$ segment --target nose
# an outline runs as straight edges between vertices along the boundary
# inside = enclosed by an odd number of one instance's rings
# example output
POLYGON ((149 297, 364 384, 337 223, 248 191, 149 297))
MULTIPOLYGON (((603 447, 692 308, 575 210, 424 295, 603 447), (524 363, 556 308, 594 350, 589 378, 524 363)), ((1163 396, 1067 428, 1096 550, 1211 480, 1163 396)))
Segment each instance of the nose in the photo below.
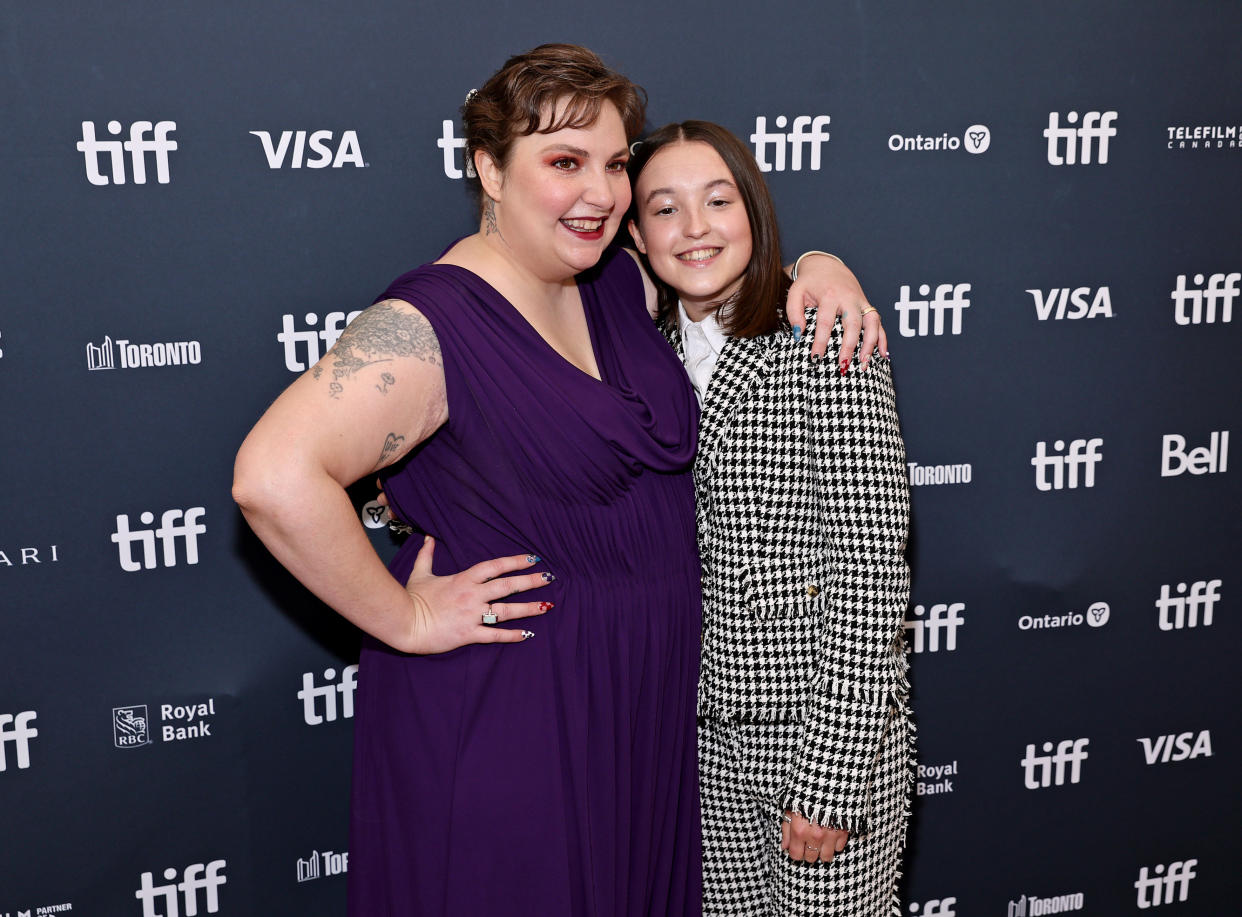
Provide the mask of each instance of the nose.
MULTIPOLYGON (((607 213, 611 213, 617 203, 617 195, 613 177, 604 172, 590 172, 590 179, 583 191, 582 200, 586 203, 607 213)), ((622 177, 628 180, 622 172, 622 177)))
POLYGON ((683 233, 689 238, 700 238, 708 233, 710 227, 706 213, 699 208, 691 207, 685 212, 685 217, 683 225, 683 233))

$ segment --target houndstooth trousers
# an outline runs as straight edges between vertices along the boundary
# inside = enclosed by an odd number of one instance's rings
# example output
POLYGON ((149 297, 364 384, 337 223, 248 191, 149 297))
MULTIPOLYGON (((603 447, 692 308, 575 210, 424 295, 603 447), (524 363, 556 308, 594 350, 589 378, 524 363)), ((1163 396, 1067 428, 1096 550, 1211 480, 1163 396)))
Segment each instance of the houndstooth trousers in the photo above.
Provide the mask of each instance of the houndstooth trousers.
POLYGON ((904 848, 913 775, 911 767, 914 726, 904 708, 892 707, 871 786, 874 815, 868 835, 851 836, 845 850, 828 863, 795 862, 781 847, 781 791, 800 744, 801 722, 738 722, 703 716, 699 723, 700 782, 703 832, 704 917, 888 917, 902 914, 896 890, 904 848))

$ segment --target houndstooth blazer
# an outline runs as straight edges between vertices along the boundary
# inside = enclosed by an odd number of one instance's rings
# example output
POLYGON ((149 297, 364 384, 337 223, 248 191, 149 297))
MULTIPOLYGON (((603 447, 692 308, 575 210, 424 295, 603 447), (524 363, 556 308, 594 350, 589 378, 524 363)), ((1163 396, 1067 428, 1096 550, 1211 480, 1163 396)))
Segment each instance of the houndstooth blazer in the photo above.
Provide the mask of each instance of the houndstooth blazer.
MULTIPOLYGON (((866 834, 871 816, 872 773, 892 716, 908 716, 908 683, 902 622, 909 599, 909 572, 904 557, 910 497, 889 362, 877 356, 863 373, 856 362, 843 377, 836 366, 843 330, 838 322, 827 357, 817 361, 809 354, 816 316, 808 310, 806 335, 797 343, 787 330, 754 339, 730 339, 719 356, 703 407, 695 472, 704 605, 699 714, 727 719, 800 720, 807 725, 780 804, 817 822, 866 834)), ((664 331, 681 355, 681 336, 674 326, 664 331)))

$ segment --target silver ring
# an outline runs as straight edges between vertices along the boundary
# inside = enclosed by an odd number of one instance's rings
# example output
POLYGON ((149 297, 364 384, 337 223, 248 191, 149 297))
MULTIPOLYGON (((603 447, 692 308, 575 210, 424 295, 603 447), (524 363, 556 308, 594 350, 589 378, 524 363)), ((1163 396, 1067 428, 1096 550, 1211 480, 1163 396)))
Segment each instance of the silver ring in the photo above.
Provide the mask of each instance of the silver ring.
POLYGON ((814 850, 817 854, 820 850, 820 848, 807 844, 805 846, 807 850, 814 850))
POLYGON ((482 615, 482 625, 494 625, 498 623, 499 619, 497 614, 491 610, 491 606, 489 604, 489 610, 482 615))
POLYGON ((792 823, 792 817, 787 814, 782 815, 782 820, 787 823, 792 823))

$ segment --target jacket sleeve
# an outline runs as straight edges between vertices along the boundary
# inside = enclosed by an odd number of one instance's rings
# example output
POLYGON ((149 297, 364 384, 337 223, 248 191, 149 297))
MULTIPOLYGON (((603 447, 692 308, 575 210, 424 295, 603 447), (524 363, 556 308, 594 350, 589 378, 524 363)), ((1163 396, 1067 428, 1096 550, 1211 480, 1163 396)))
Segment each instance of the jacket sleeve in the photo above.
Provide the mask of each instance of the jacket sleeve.
MULTIPOLYGON (((883 742, 892 704, 903 704, 908 687, 901 627, 910 595, 909 571, 903 555, 909 523, 909 494, 904 445, 901 437, 889 362, 877 356, 863 373, 855 362, 846 375, 839 375, 831 347, 827 357, 807 369, 807 413, 813 444, 817 496, 825 514, 826 550, 833 562, 823 597, 823 617, 817 630, 812 688, 805 711, 805 725, 783 797, 783 807, 800 813, 818 824, 839 827, 859 835, 869 830, 873 809, 871 794, 875 764, 883 742)), ((833 342, 839 349, 842 331, 838 323, 833 342)))

